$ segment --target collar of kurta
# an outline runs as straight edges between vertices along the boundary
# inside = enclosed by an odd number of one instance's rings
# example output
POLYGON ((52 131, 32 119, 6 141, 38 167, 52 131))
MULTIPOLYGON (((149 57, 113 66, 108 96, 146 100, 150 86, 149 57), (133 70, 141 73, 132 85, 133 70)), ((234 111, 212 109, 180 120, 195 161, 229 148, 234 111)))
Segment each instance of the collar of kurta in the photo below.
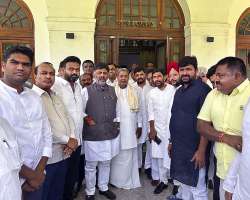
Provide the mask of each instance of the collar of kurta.
POLYGON ((194 81, 193 79, 185 89, 184 85, 182 85, 180 89, 181 89, 181 91, 185 92, 187 90, 198 82, 202 82, 202 81, 198 79, 194 79, 194 81))
POLYGON ((26 93, 29 89, 25 87, 23 87, 23 91, 20 93, 18 93, 16 89, 12 87, 11 87, 3 82, 4 81, 0 80, 0 85, 1 85, 9 91, 11 91, 11 92, 19 94, 19 95, 22 94, 26 93))
POLYGON ((230 96, 234 96, 238 94, 239 93, 243 92, 246 87, 249 86, 249 82, 250 83, 248 79, 245 79, 239 86, 234 89, 230 95, 230 96))
MULTIPOLYGON (((49 95, 46 91, 42 89, 35 85, 33 85, 32 90, 34 90, 39 96, 43 96, 41 95, 45 94, 49 95)), ((50 92, 51 94, 55 94, 55 92, 51 90, 50 92)))
MULTIPOLYGON (((70 83, 68 81, 61 77, 56 77, 56 79, 57 79, 64 85, 70 85, 70 83)), ((74 86, 75 88, 77 83, 75 81, 74 86)))

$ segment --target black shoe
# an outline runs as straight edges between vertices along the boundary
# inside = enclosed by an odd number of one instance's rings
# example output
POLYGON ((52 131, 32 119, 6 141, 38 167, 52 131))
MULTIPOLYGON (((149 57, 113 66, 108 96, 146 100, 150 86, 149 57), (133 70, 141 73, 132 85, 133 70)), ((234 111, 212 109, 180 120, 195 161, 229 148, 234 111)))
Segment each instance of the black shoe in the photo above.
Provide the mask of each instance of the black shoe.
POLYGON ((86 195, 85 198, 85 200, 95 200, 95 195, 86 195))
POLYGON ((147 168, 149 169, 145 169, 145 173, 147 176, 147 178, 151 180, 152 178, 151 172, 151 168, 147 168))
POLYGON ((168 179, 168 183, 173 184, 173 179, 168 179))
POLYGON ((162 182, 155 188, 154 193, 155 194, 159 194, 165 189, 167 189, 168 185, 167 185, 162 182))
POLYGON ((99 189, 99 194, 104 196, 108 199, 112 200, 116 199, 116 195, 111 191, 110 190, 104 191, 100 191, 99 189))
POLYGON ((176 196, 175 195, 179 192, 178 191, 179 186, 175 185, 174 186, 172 191, 172 195, 176 196))
POLYGON ((156 186, 159 185, 159 180, 152 180, 151 183, 152 186, 156 186))

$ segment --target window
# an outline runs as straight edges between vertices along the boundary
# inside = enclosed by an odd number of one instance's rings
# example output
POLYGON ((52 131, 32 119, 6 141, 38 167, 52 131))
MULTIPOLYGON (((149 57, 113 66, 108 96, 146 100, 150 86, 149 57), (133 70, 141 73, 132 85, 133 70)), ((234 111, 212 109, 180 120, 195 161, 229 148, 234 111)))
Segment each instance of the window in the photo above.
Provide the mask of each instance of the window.
MULTIPOLYGON (((0 59, 0 63, 2 60, 3 56, 6 51, 6 50, 15 45, 24 45, 33 48, 34 46, 34 39, 33 20, 32 15, 27 6, 20 0, 1 0, 0 3, 0 59)), ((1 66, 0 68, 0 78, 2 74, 1 70, 1 66)))
MULTIPOLYGON (((249 72, 250 68, 250 59, 248 58, 250 54, 250 8, 248 8, 241 16, 238 21, 237 25, 236 34, 236 55, 241 58, 243 59, 247 66, 249 72)), ((250 73, 249 76, 250 78, 250 73)))
POLYGON ((1 27, 14 28, 28 28, 32 27, 32 24, 29 19, 27 15, 20 5, 19 7, 17 2, 13 0, 1 0, 0 3, 0 25, 1 27))
POLYGON ((250 12, 246 14, 243 19, 240 20, 239 25, 238 31, 238 35, 249 35, 250 37, 250 12))
POLYGON ((115 0, 107 0, 105 1, 104 1, 101 9, 100 14, 98 17, 97 21, 99 26, 114 26, 116 22, 116 13, 115 4, 116 6, 115 0))
POLYGON ((163 20, 163 26, 169 29, 179 29, 183 28, 184 24, 183 16, 178 13, 178 7, 176 4, 175 0, 163 0, 159 1, 155 0, 104 0, 99 3, 96 16, 98 27, 116 27, 139 28, 155 29, 160 28, 163 20))
POLYGON ((170 0, 165 0, 165 7, 164 5, 165 10, 164 15, 165 13, 164 18, 164 26, 166 26, 168 28, 178 28, 176 29, 180 28, 180 22, 179 17, 177 13, 177 11, 172 1, 170 0))

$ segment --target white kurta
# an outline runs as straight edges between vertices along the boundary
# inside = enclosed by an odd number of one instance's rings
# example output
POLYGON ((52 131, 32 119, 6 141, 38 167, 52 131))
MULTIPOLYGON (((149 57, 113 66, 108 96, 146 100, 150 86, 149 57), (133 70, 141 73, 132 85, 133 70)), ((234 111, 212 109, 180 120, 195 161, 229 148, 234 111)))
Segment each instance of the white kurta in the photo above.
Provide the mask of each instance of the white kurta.
POLYGON ((21 200, 21 184, 19 178, 19 172, 21 168, 21 161, 20 159, 18 147, 14 131, 10 126, 7 121, 3 120, 5 119, 0 118, 0 199, 3 200, 21 200))
POLYGON ((249 188, 250 182, 249 176, 250 166, 250 116, 250 98, 247 104, 244 109, 243 128, 242 136, 243 140, 242 153, 238 153, 238 154, 235 159, 232 163, 223 185, 223 189, 231 193, 233 193, 233 200, 245 200, 250 199, 250 192, 249 188))
MULTIPOLYGON (((24 88, 24 91, 19 94, 14 88, 10 87, 1 81, 0 82, 0 94, 1 92, 0 101, 0 117, 5 118, 13 128, 17 136, 17 140, 23 163, 30 168, 35 169, 40 160, 42 156, 49 157, 49 159, 52 155, 52 137, 51 128, 49 123, 48 118, 44 109, 41 98, 33 91, 27 88, 24 88)), ((24 181, 24 179, 21 180, 24 181)))
MULTIPOLYGON (((106 161, 110 160, 119 153, 120 145, 120 136, 118 135, 117 137, 111 140, 97 141, 84 141, 84 143, 85 159, 88 161, 106 161)), ((87 88, 83 88, 82 90, 83 106, 85 109, 88 99, 88 93, 87 88)), ((113 120, 116 121, 116 119, 113 120)))
MULTIPOLYGON (((127 99, 127 88, 123 89, 121 89, 121 96, 118 96, 118 102, 117 117, 120 118, 120 128, 121 146, 121 150, 134 148, 137 147, 137 140, 136 133, 137 127, 141 127, 141 115, 140 111, 138 112, 131 112, 129 106, 127 99)), ((138 100, 140 98, 136 90, 134 88, 134 93, 138 96, 138 100)), ((140 105, 139 106, 141 109, 140 105)))
POLYGON ((169 127, 169 123, 171 114, 171 110, 173 99, 175 92, 175 88, 168 84, 164 90, 160 90, 159 88, 155 88, 150 91, 148 95, 148 121, 154 120, 155 130, 156 128, 157 135, 161 140, 162 141, 159 145, 153 141, 152 142, 152 158, 163 158, 165 164, 163 165, 170 169, 170 159, 168 156, 167 148, 168 144, 168 140, 170 136, 169 127))
MULTIPOLYGON (((127 99, 127 88, 121 89, 121 93, 118 97, 118 104, 117 115, 120 119, 120 135, 121 139, 120 146, 120 153, 115 157, 113 159, 111 163, 111 168, 110 183, 114 185, 119 188, 128 189, 136 188, 141 186, 140 184, 138 168, 137 147, 137 142, 136 131, 138 126, 141 127, 141 116, 139 112, 134 112, 130 111, 129 105, 127 99)), ((134 88, 134 93, 139 96, 134 88)))
POLYGON ((142 125, 142 134, 138 141, 139 144, 142 144, 146 142, 148 135, 149 126, 148 117, 148 113, 147 109, 148 105, 148 98, 147 100, 148 93, 153 89, 152 85, 151 87, 147 81, 146 84, 143 88, 137 86, 140 92, 141 90, 141 107, 142 125))
POLYGON ((64 79, 60 77, 56 77, 55 82, 52 88, 55 93, 60 97, 64 104, 67 109, 67 111, 72 119, 73 119, 75 126, 75 136, 78 141, 78 145, 82 145, 82 139, 83 119, 84 111, 85 107, 83 106, 83 102, 81 94, 81 88, 80 84, 76 83, 75 82, 74 89, 74 93, 69 82, 64 79))

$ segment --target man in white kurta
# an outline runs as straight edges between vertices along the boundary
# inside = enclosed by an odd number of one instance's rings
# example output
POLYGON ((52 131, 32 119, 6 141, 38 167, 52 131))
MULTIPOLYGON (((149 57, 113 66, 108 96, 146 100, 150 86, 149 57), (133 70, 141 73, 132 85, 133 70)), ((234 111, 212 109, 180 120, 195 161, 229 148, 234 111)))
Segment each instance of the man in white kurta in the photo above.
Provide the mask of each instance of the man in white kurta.
POLYGON ((78 178, 78 168, 80 160, 81 147, 82 143, 82 138, 83 118, 84 110, 82 98, 81 93, 81 86, 77 81, 80 75, 80 69, 81 61, 78 57, 72 56, 68 56, 63 60, 64 66, 62 73, 62 77, 56 77, 55 82, 52 88, 53 91, 60 97, 64 104, 69 115, 73 120, 75 127, 75 136, 78 141, 78 147, 71 155, 68 162, 68 167, 67 171, 65 184, 64 188, 64 200, 73 199, 73 189, 76 182, 78 178))
POLYGON ((14 131, 7 121, 2 118, 0 118, 0 189, 1 187, 0 198, 2 200, 21 200, 21 186, 19 178, 19 172, 21 168, 21 159, 20 159, 18 146, 15 133, 14 131))
POLYGON ((134 75, 137 82, 137 87, 138 89, 141 93, 141 106, 142 126, 142 133, 138 140, 138 167, 141 168, 142 166, 143 155, 142 150, 143 145, 146 141, 146 154, 144 166, 145 172, 150 178, 151 174, 151 145, 148 139, 148 134, 149 126, 147 108, 148 103, 147 98, 147 96, 149 92, 153 87, 146 81, 146 77, 145 70, 143 67, 137 67, 134 71, 134 75))
POLYGON ((237 154, 236 158, 235 159, 232 163, 229 171, 223 184, 223 188, 226 192, 226 200, 245 200, 250 199, 250 192, 249 188, 250 184, 249 174, 250 168, 250 118, 250 99, 249 99, 247 104, 244 109, 243 127, 242 137, 243 139, 242 152, 237 154))
POLYGON ((4 61, 2 65, 3 67, 4 75, 0 83, 0 117, 5 118, 15 131, 22 161, 24 161, 20 172, 23 196, 23 200, 38 200, 42 199, 42 191, 45 174, 44 172, 48 158, 52 157, 52 135, 50 125, 41 100, 39 96, 33 91, 25 87, 24 84, 28 79, 32 71, 33 53, 31 49, 21 46, 16 46, 11 48, 6 52, 4 61))
POLYGON ((118 98, 118 102, 117 115, 120 119, 120 151, 118 155, 112 159, 111 170, 110 183, 114 185, 119 188, 126 189, 131 189, 136 188, 141 186, 139 178, 137 151, 137 135, 141 130, 141 123, 140 102, 140 98, 137 90, 128 84, 129 73, 127 69, 120 69, 117 76, 118 84, 115 88, 116 94, 118 98))
POLYGON ((151 146, 152 144, 152 176, 153 180, 160 180, 160 184, 156 188, 154 191, 155 194, 159 194, 167 187, 168 179, 168 175, 170 167, 170 159, 168 156, 167 148, 168 140, 170 135, 169 128, 169 124, 171 109, 173 98, 175 92, 175 88, 169 84, 165 85, 164 83, 163 74, 159 71, 155 71, 153 74, 153 80, 156 87, 149 92, 148 97, 148 119, 150 123, 150 130, 149 137, 152 141, 151 146), (159 140, 156 139, 159 138, 161 142, 159 144, 159 140))

